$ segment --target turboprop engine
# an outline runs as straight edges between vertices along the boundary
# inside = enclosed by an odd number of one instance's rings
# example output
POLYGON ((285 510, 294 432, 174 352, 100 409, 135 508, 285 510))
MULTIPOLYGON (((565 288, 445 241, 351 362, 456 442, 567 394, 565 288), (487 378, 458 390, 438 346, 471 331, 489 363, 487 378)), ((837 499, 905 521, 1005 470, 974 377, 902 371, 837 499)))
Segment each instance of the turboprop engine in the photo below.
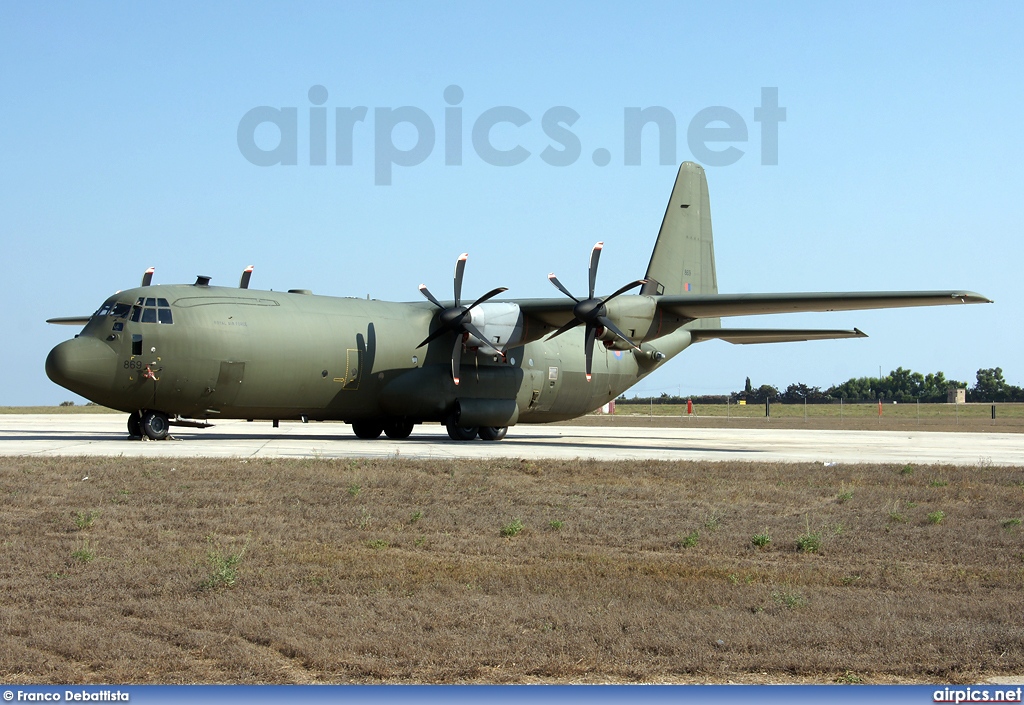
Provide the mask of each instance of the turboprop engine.
POLYGON ((478 305, 470 311, 471 324, 482 334, 486 341, 482 341, 474 334, 469 334, 465 346, 472 348, 484 347, 497 348, 505 350, 516 345, 522 339, 523 329, 523 320, 520 308, 517 304, 509 303, 490 302, 478 305))
MULTIPOLYGON (((652 297, 636 295, 624 295, 609 301, 605 304, 607 311, 606 317, 633 342, 638 344, 644 341, 652 331, 652 324, 656 311, 656 301, 652 297)), ((614 350, 627 350, 636 346, 627 343, 612 331, 602 327, 598 330, 597 339, 602 341, 606 348, 614 350)))

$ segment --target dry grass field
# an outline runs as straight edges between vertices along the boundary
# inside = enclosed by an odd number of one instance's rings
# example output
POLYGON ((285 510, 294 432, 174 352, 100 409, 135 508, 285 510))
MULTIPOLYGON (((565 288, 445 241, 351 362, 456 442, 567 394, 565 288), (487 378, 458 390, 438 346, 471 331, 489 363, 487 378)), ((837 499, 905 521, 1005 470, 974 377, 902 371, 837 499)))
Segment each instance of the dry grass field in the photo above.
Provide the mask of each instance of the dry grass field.
POLYGON ((0 680, 25 683, 610 682, 960 682, 1024 672, 1024 470, 993 467, 840 466, 727 463, 458 461, 186 460, 2 458, 0 470, 0 680))

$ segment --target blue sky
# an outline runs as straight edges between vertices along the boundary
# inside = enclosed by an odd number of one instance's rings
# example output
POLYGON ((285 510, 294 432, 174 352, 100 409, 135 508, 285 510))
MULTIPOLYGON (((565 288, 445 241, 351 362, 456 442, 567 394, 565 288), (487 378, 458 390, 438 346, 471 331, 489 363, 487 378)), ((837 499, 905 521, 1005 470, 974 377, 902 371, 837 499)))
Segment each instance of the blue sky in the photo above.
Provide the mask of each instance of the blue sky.
MULTIPOLYGON (((318 3, 86 4, 5 3, 0 30, 0 148, 5 159, 0 175, 0 325, 8 334, 1 352, 0 404, 56 403, 73 396, 48 381, 42 368, 47 350, 76 331, 43 323, 49 317, 91 313, 111 292, 137 284, 145 267, 156 266, 155 283, 190 282, 200 273, 232 286, 245 265, 256 264, 252 287, 416 301, 420 282, 445 296, 455 257, 468 250, 467 296, 505 285, 513 297, 557 296, 545 277, 553 269, 570 289, 583 289, 590 248, 605 241, 598 287, 607 293, 644 273, 679 161, 694 158, 686 139, 688 123, 704 108, 721 105, 740 114, 749 139, 727 144, 744 152, 731 166, 708 166, 720 292, 967 288, 994 298, 996 305, 733 319, 728 326, 859 327, 872 336, 865 340, 754 346, 709 342, 693 347, 635 389, 639 392, 715 393, 739 389, 746 378, 783 387, 794 380, 823 386, 901 366, 972 381, 977 368, 1001 365, 1011 383, 1024 384, 1019 277, 1024 216, 1021 125, 1024 108, 1024 7, 1019 4, 765 3, 318 3), (375 185, 375 109, 419 107, 437 130, 432 151, 416 166, 392 168, 392 185, 375 185), (255 166, 238 149, 241 117, 257 106, 297 109, 297 165, 255 166), (640 166, 624 166, 623 110, 664 106, 678 124, 674 165, 661 165, 654 132, 645 132, 640 166), (528 124, 495 126, 490 141, 501 150, 520 145, 531 153, 518 166, 492 166, 473 151, 471 127, 486 110, 511 105, 530 117, 528 124), (581 156, 569 166, 552 166, 540 158, 545 147, 562 148, 542 128, 543 114, 564 105, 581 116, 569 129, 581 144, 581 156), (753 119, 764 87, 776 87, 787 120, 779 125, 778 165, 762 165, 760 125, 753 119), (327 165, 309 164, 309 89, 327 89, 327 165), (445 88, 462 88, 463 164, 445 166, 445 88), (353 164, 334 164, 334 108, 367 106, 367 119, 353 128, 353 164), (611 153, 608 166, 596 166, 591 154, 600 147, 611 153)), ((418 133, 401 124, 390 135, 397 149, 412 149, 418 133)), ((264 124, 253 137, 263 150, 276 145, 276 132, 264 124)))

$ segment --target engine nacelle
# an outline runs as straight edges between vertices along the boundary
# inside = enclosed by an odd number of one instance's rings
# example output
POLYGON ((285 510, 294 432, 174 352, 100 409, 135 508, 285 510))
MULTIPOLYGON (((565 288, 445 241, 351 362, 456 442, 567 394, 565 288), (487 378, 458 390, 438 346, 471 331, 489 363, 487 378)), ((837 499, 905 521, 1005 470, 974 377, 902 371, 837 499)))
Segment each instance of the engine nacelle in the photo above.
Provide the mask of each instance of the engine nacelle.
MULTIPOLYGON (((650 330, 657 308, 656 300, 651 297, 636 295, 624 295, 614 298, 606 304, 608 318, 624 333, 637 344, 641 343, 645 338, 650 330)), ((598 337, 608 349, 619 350, 625 350, 631 347, 609 331, 600 329, 598 337)))
MULTIPOLYGON (((486 302, 470 310, 470 321, 491 343, 500 348, 506 349, 515 345, 522 339, 523 327, 523 319, 520 308, 516 303, 504 303, 486 302)), ((480 347, 483 343, 471 334, 465 344, 469 347, 480 347)))

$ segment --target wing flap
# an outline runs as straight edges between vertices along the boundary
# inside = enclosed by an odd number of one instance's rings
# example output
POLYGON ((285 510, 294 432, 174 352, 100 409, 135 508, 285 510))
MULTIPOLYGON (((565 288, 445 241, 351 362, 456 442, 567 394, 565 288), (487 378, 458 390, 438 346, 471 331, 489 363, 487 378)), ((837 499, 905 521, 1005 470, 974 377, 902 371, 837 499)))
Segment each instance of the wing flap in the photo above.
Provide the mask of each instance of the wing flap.
POLYGON ((676 315, 691 319, 751 315, 802 312, 825 312, 959 304, 992 303, 988 298, 970 291, 919 291, 897 292, 883 292, 745 294, 689 295, 661 296, 657 306, 676 315))
POLYGON ((797 342, 815 340, 860 338, 868 336, 858 329, 847 330, 762 329, 735 328, 733 329, 695 329, 690 331, 693 342, 714 339, 723 340, 733 344, 751 344, 797 342))

